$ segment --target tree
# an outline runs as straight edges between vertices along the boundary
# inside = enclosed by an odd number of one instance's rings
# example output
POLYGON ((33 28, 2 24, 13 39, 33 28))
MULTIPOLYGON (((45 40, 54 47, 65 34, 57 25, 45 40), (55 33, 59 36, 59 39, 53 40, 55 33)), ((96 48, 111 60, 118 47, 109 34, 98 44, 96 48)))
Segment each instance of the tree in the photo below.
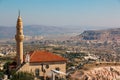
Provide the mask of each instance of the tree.
POLYGON ((30 73, 26 72, 19 72, 15 74, 14 74, 10 80, 34 80, 34 75, 30 73))
POLYGON ((8 75, 8 78, 10 78, 10 73, 9 66, 11 62, 6 62, 3 67, 4 67, 4 74, 8 75))
POLYGON ((2 79, 4 75, 3 71, 0 71, 0 80, 2 79))

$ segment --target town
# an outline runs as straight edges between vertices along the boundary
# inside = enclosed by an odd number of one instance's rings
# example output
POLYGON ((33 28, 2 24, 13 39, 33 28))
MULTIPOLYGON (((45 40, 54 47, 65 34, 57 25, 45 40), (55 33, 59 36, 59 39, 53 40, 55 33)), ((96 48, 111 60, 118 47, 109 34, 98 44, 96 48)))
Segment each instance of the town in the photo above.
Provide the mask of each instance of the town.
POLYGON ((120 21, 120 1, 118 0, 104 0, 50 0, 0 0, 0 12, 1 10, 0 19, 0 80, 120 80, 120 21))
MULTIPOLYGON (((67 67, 66 65, 67 70, 66 70, 67 72, 65 73, 69 73, 68 78, 70 78, 70 75, 77 71, 78 70, 80 70, 84 68, 84 65, 97 63, 100 62, 98 63, 107 62, 118 62, 120 61, 119 56, 119 51, 116 50, 120 50, 115 48, 119 48, 119 45, 115 47, 114 47, 114 50, 110 50, 113 49, 112 47, 113 46, 109 47, 110 45, 107 46, 107 45, 104 46, 105 43, 103 41, 103 44, 101 43, 102 46, 100 48, 99 43, 100 45, 99 41, 98 44, 96 41, 96 44, 94 40, 93 44, 91 40, 91 43, 88 43, 88 41, 84 42, 86 41, 81 42, 83 41, 77 41, 69 39, 70 40, 62 41, 50 40, 46 40, 40 39, 42 40, 28 41, 24 42, 24 55, 31 51, 38 50, 46 50, 50 52, 54 52, 52 53, 62 56, 68 60, 67 63, 67 67), (109 48, 104 48, 107 47, 109 48), (111 54, 112 53, 114 54, 111 54)), ((4 43, 0 45, 1 47, 0 46, 1 50, 0 48, 1 67, 0 65, 1 72, 1 74, 3 70, 4 72, 4 66, 6 62, 11 62, 15 56, 16 54, 16 47, 15 42, 12 41, 11 43, 5 42, 4 43)), ((115 44, 111 42, 111 45, 115 46, 116 45, 112 45, 115 44)))

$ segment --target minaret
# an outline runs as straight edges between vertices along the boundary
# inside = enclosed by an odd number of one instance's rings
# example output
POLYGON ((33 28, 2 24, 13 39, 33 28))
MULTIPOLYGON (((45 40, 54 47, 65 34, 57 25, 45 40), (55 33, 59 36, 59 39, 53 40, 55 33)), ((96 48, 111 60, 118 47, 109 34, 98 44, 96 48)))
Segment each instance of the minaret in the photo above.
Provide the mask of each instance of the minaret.
POLYGON ((22 64, 23 62, 23 42, 24 38, 23 31, 23 27, 22 20, 20 14, 20 10, 19 13, 16 26, 16 33, 15 37, 16 41, 16 46, 17 56, 16 54, 17 58, 17 64, 18 66, 22 64))

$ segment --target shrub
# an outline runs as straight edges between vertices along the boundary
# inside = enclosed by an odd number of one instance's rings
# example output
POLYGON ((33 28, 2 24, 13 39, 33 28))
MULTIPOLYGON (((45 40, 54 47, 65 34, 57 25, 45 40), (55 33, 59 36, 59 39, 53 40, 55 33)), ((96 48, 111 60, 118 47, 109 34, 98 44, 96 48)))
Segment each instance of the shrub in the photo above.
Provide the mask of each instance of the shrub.
POLYGON ((34 78, 33 74, 26 72, 19 72, 15 74, 14 74, 10 80, 34 80, 34 78))

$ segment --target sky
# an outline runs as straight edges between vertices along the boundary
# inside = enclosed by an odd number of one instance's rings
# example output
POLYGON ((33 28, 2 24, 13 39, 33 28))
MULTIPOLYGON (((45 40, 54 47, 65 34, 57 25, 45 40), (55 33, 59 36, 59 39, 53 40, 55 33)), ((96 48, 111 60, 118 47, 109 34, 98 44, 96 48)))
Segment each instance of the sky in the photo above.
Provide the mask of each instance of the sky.
POLYGON ((21 12, 21 16, 23 20, 23 24, 26 25, 42 25, 59 26, 70 26, 68 25, 75 26, 85 26, 83 25, 92 26, 98 26, 115 27, 119 27, 120 25, 120 0, 0 0, 0 25, 7 26, 15 26, 18 14, 18 10, 22 11, 21 12))

